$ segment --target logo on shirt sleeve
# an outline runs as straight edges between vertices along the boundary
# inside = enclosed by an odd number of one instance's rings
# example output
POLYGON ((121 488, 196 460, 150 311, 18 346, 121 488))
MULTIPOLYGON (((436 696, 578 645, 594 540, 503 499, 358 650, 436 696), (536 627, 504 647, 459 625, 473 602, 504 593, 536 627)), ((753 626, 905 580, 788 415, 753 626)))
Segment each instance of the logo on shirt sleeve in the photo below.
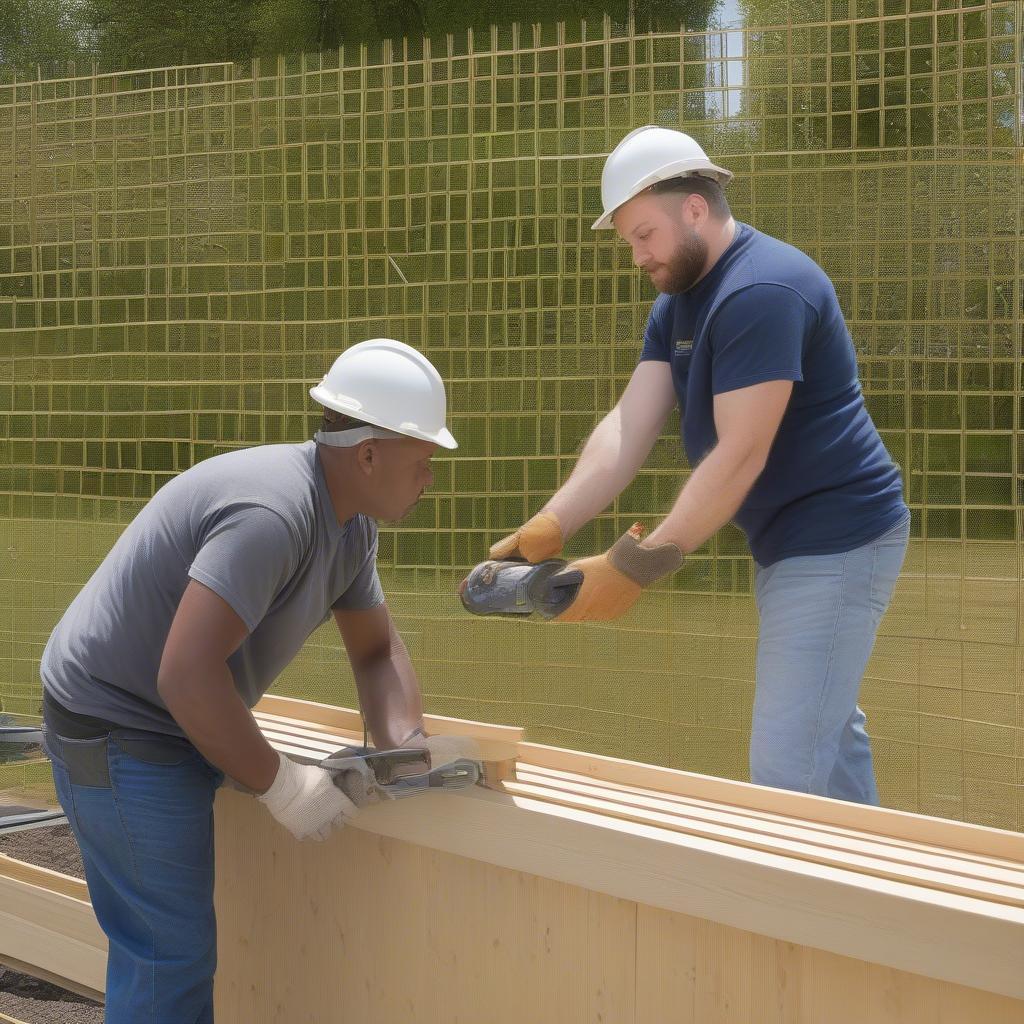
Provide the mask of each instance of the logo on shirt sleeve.
POLYGON ((674 350, 676 355, 688 354, 692 351, 693 343, 693 339, 677 339, 674 343, 674 350))

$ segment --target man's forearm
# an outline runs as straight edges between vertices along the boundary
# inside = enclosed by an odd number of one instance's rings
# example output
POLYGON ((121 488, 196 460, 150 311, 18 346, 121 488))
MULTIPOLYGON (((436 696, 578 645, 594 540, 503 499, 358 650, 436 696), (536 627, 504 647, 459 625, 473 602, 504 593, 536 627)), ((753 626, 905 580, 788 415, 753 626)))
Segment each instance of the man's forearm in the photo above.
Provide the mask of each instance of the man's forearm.
POLYGON ((646 547, 669 542, 675 544, 685 555, 694 551, 733 518, 763 469, 764 463, 760 455, 744 447, 726 445, 719 443, 697 467, 681 491, 670 513, 643 542, 646 547))
POLYGON ((558 519, 562 529, 563 538, 567 539, 606 508, 632 481, 650 450, 650 445, 628 443, 623 431, 620 411, 616 407, 601 421, 590 436, 568 480, 552 497, 544 507, 558 519))
POLYGON ((273 782, 279 765, 278 755, 263 736, 251 713, 237 692, 228 665, 223 664, 188 673, 188 677, 160 679, 159 692, 168 710, 193 744, 207 760, 240 784, 258 793, 266 791, 273 782))
POLYGON ((389 652, 353 668, 362 712, 375 745, 380 750, 399 746, 414 730, 423 726, 423 713, 421 688, 404 643, 396 633, 392 636, 389 652))

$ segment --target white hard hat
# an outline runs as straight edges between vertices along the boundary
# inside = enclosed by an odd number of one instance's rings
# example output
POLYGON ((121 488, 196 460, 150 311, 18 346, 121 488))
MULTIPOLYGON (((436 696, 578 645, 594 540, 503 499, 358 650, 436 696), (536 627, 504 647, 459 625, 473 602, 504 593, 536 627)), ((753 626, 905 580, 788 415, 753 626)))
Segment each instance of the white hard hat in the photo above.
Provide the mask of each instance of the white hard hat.
POLYGON ((311 397, 321 405, 355 419, 411 437, 433 442, 447 449, 454 449, 458 444, 446 427, 446 394, 442 379, 430 361, 418 351, 401 342, 381 338, 359 343, 344 351, 334 362, 320 383, 310 390, 311 397))
POLYGON ((612 216, 619 207, 653 184, 676 177, 699 176, 715 180, 724 185, 733 177, 732 173, 710 162, 705 152, 695 140, 684 132, 648 125, 633 131, 623 138, 606 160, 602 171, 601 189, 604 212, 592 225, 594 230, 612 227, 612 216))

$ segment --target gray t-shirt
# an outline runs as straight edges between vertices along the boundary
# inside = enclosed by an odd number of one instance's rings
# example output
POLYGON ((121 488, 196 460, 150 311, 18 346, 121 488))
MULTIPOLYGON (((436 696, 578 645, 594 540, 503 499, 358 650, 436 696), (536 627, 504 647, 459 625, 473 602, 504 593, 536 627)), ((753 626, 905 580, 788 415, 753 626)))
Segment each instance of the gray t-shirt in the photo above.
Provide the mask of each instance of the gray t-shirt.
POLYGON ((183 736, 157 693, 157 673, 170 626, 190 577, 222 596, 245 623, 249 634, 228 661, 238 692, 249 707, 254 705, 334 609, 369 609, 384 601, 376 569, 377 529, 374 520, 359 514, 341 526, 335 515, 314 442, 264 446, 224 454, 199 463, 163 486, 130 524, 58 623, 44 651, 40 670, 45 689, 68 710, 138 728, 183 736))

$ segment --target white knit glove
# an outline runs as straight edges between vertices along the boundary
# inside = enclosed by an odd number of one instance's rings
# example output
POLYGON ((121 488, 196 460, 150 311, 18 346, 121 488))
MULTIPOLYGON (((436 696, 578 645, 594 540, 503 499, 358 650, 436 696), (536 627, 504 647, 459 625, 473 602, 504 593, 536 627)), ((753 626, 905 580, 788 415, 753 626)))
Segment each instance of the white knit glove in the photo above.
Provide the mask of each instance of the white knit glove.
POLYGON ((331 774, 319 766, 301 764, 279 753, 280 764, 273 783, 258 799, 265 804, 274 818, 283 825, 299 840, 307 839, 325 840, 334 827, 340 827, 357 813, 356 805, 335 785, 331 774))
POLYGON ((403 746, 415 748, 425 748, 430 752, 432 769, 451 763, 459 759, 477 761, 481 760, 478 744, 470 737, 436 735, 426 736, 418 732, 405 740, 403 746))

